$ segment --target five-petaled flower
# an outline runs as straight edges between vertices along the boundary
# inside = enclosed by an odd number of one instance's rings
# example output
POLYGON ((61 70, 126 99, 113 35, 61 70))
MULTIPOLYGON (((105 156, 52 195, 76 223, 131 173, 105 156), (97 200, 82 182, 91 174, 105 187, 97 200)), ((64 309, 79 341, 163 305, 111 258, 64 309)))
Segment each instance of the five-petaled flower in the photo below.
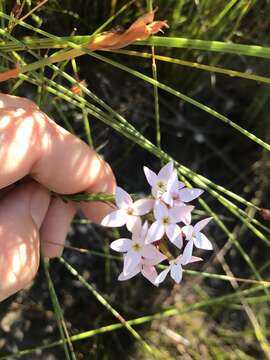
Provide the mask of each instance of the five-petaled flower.
MULTIPOLYGON (((182 254, 175 259, 169 261, 169 266, 158 275, 155 280, 155 284, 158 285, 165 280, 166 277, 169 272, 172 278, 175 282, 179 284, 181 281, 183 272, 182 265, 186 265, 187 263, 183 263, 183 261, 182 254)), ((189 262, 188 263, 194 263, 192 262, 202 261, 202 259, 198 257, 192 256, 189 262)))
POLYGON ((145 243, 145 239, 148 231, 148 225, 147 220, 143 226, 138 225, 134 227, 132 235, 132 240, 127 238, 123 238, 113 241, 111 245, 110 245, 113 250, 126 253, 124 256, 124 265, 123 274, 127 275, 137 267, 143 258, 150 259, 154 260, 163 258, 163 256, 154 245, 148 244, 145 243))
POLYGON ((153 196, 157 199, 161 198, 163 194, 167 191, 167 186, 170 179, 173 175, 174 174, 173 161, 171 161, 168 163, 160 170, 158 174, 155 173, 151 170, 148 167, 144 166, 144 171, 146 178, 148 182, 151 186, 151 191, 153 196))
POLYGON ((156 259, 150 259, 142 258, 139 264, 131 271, 125 275, 122 271, 117 279, 121 281, 128 280, 140 273, 154 285, 157 286, 155 282, 156 279, 158 275, 155 266, 167 258, 167 257, 160 253, 160 256, 155 258, 156 259))
POLYGON ((188 213, 192 211, 194 207, 192 206, 181 206, 177 207, 169 208, 161 202, 154 207, 154 216, 156 220, 150 227, 146 240, 147 243, 151 243, 160 239, 166 234, 171 242, 181 250, 183 244, 180 226, 176 224, 185 219, 188 213))

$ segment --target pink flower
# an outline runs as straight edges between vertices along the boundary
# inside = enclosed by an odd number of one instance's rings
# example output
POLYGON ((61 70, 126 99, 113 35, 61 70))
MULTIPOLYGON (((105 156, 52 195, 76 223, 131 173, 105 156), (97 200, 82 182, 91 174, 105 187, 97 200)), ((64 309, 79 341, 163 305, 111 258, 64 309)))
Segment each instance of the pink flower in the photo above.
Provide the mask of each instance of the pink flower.
POLYGON ((122 238, 112 242, 110 246, 113 250, 126 253, 124 256, 124 269, 123 271, 124 275, 127 275, 135 269, 139 264, 143 258, 155 260, 156 259, 160 259, 162 255, 154 245, 148 244, 145 243, 145 239, 148 231, 148 224, 146 221, 143 226, 136 226, 133 230, 132 239, 122 238))
POLYGON ((156 259, 144 259, 146 258, 141 259, 140 263, 131 271, 125 275, 124 272, 120 273, 118 280, 122 281, 130 279, 140 273, 154 285, 157 286, 155 282, 157 275, 158 275, 154 265, 156 265, 166 259, 164 255, 160 253, 160 256, 155 258, 156 259))
POLYGON ((141 226, 141 221, 140 216, 144 215, 152 210, 154 204, 154 200, 150 199, 141 199, 134 202, 128 193, 121 188, 117 186, 116 191, 115 199, 118 209, 114 211, 109 214, 102 220, 101 225, 105 226, 114 227, 118 227, 122 226, 126 224, 128 230, 132 232, 132 230, 136 225, 141 226))
POLYGON ((162 198, 163 201, 167 204, 172 207, 175 206, 184 205, 184 203, 187 203, 195 199, 200 196, 203 192, 203 190, 194 188, 184 188, 184 184, 183 183, 178 181, 177 173, 175 171, 170 178, 167 185, 167 191, 163 193, 162 198))
POLYGON ((181 228, 177 224, 184 219, 187 215, 189 213, 193 210, 194 206, 184 206, 171 208, 167 208, 167 206, 161 202, 154 207, 154 214, 156 221, 150 226, 146 240, 147 243, 151 243, 160 239, 166 234, 171 242, 179 248, 181 249, 183 244, 181 233, 181 228))
POLYGON ((157 199, 161 198, 161 197, 167 190, 167 185, 170 179, 174 172, 173 165, 173 161, 171 161, 165 165, 159 172, 158 174, 154 173, 153 171, 146 167, 144 167, 144 171, 146 178, 152 189, 152 195, 157 199))
MULTIPOLYGON (((164 281, 169 271, 172 278, 175 282, 179 284, 181 282, 183 273, 182 265, 187 265, 183 263, 182 254, 175 259, 170 261, 169 263, 170 265, 157 276, 155 280, 155 284, 158 286, 160 283, 164 281)), ((196 262, 198 261, 202 261, 202 259, 201 258, 192 256, 189 262, 190 263, 196 262)))
POLYGON ((211 243, 208 239, 201 231, 211 220, 213 218, 209 217, 198 222, 193 226, 191 225, 185 226, 181 229, 185 235, 188 242, 183 252, 183 259, 182 261, 184 265, 190 262, 191 257, 192 259, 193 246, 194 246, 200 249, 208 250, 212 250, 213 248, 212 244, 211 243))

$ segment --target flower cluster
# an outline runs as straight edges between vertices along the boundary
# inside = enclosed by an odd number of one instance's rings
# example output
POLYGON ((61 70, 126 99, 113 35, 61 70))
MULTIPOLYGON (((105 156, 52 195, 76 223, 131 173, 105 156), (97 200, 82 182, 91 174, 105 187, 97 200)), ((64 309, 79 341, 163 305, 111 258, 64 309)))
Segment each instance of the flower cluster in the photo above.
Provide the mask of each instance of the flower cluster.
POLYGON ((120 187, 116 188, 115 202, 117 208, 102 220, 102 226, 117 227, 125 225, 131 234, 131 238, 121 238, 112 242, 111 248, 118 252, 124 253, 124 266, 118 280, 127 280, 140 273, 157 287, 164 280, 169 272, 176 283, 180 283, 182 276, 182 267, 190 263, 201 261, 202 259, 192 255, 194 246, 199 249, 212 250, 212 244, 201 231, 212 218, 206 218, 191 226, 192 219, 191 214, 194 206, 188 204, 201 195, 204 190, 193 188, 185 188, 184 184, 178 180, 177 173, 171 160, 157 174, 145 166, 144 172, 151 189, 151 197, 133 201, 130 195, 120 187), (169 263, 164 270, 158 274, 155 267, 164 261, 169 263), (178 252, 177 257, 173 256, 169 248, 173 248, 178 252))

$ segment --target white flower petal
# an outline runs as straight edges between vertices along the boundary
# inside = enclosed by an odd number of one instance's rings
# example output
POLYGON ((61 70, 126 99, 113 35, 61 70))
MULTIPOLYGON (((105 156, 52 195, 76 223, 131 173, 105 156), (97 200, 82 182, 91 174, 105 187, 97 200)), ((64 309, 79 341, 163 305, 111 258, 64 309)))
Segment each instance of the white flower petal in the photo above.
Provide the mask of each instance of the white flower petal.
POLYGON ((157 221, 153 223, 152 223, 147 234, 145 241, 146 244, 148 244, 150 243, 158 240, 161 239, 164 234, 165 230, 163 224, 157 221))
POLYGON ((196 234, 196 238, 194 239, 194 243, 196 247, 201 249, 208 250, 213 250, 213 247, 211 243, 208 239, 203 233, 199 232, 196 234))
POLYGON ((127 218, 127 214, 125 210, 118 210, 114 211, 109 214, 102 220, 101 225, 111 227, 118 227, 123 226, 126 222, 127 218))
POLYGON ((136 268, 139 264, 141 260, 141 253, 139 252, 134 251, 130 250, 125 256, 124 254, 124 267, 123 271, 124 275, 126 275, 128 274, 136 268))
POLYGON ((194 208, 194 206, 189 206, 183 205, 185 206, 176 206, 168 210, 169 214, 169 215, 173 220, 176 224, 177 223, 184 220, 188 214, 192 213, 191 212, 194 208))
POLYGON ((191 212, 189 212, 182 221, 184 224, 189 225, 191 224, 192 216, 191 217, 191 212))
MULTIPOLYGON (((142 221, 138 221, 140 222, 136 222, 132 229, 132 240, 137 241, 135 242, 140 242, 142 230, 143 229, 142 225, 142 221)), ((130 220, 133 221, 135 220, 130 220)), ((133 217, 135 217, 134 215, 133 217)))
POLYGON ((194 225, 194 232, 196 233, 201 231, 212 219, 212 217, 208 217, 210 218, 206 218, 198 222, 194 225))
POLYGON ((119 209, 127 209, 130 207, 132 207, 133 203, 132 199, 128 193, 120 187, 116 187, 115 200, 116 204, 119 209))
POLYGON ((153 245, 149 244, 150 245, 145 245, 143 248, 142 256, 148 259, 153 259, 160 258, 160 253, 157 248, 153 245))
POLYGON ((166 259, 168 258, 160 252, 159 252, 154 259, 146 259, 146 258, 142 260, 143 265, 147 265, 152 266, 156 265, 162 262, 166 259))
POLYGON ((155 205, 154 210, 154 216, 156 220, 160 220, 164 217, 167 217, 169 213, 167 207, 161 202, 159 202, 155 205))
POLYGON ((193 247, 193 240, 189 240, 187 244, 188 245, 186 245, 181 258, 181 263, 184 265, 188 264, 190 261, 192 257, 193 247))
POLYGON ((159 205, 161 203, 162 203, 161 199, 155 199, 154 202, 155 200, 154 205, 154 210, 155 208, 155 207, 159 205))
POLYGON ((172 241, 173 244, 180 249, 182 249, 183 245, 183 240, 181 234, 179 235, 181 236, 179 236, 172 241))
POLYGON ((131 215, 126 215, 126 223, 127 229, 131 232, 136 232, 140 231, 141 227, 141 218, 137 216, 131 215))
POLYGON ((181 282, 183 273, 180 261, 176 264, 172 265, 171 270, 171 276, 175 282, 179 284, 181 282))
POLYGON ((152 210, 154 206, 155 202, 155 200, 153 199, 141 199, 136 201, 135 201, 133 205, 134 212, 134 216, 135 215, 141 216, 146 214, 152 210))
POLYGON ((178 181, 178 188, 179 190, 185 187, 185 184, 183 183, 184 182, 178 181))
POLYGON ((172 195, 171 193, 167 191, 166 193, 165 191, 164 195, 163 193, 161 199, 162 197, 162 199, 167 205, 172 206, 173 206, 173 200, 172 195))
POLYGON ((168 266, 167 268, 160 273, 159 274, 156 278, 155 280, 155 284, 158 286, 160 283, 164 281, 171 268, 171 266, 168 266))
POLYGON ((123 273, 125 272, 120 273, 119 277, 118 275, 118 280, 121 281, 129 280, 130 279, 135 276, 139 273, 140 273, 141 269, 141 265, 136 266, 133 270, 126 274, 123 273))
POLYGON ((183 242, 181 233, 181 229, 178 225, 174 224, 167 225, 165 230, 168 237, 171 242, 180 249, 182 248, 183 242))
POLYGON ((203 192, 203 190, 194 188, 188 189, 190 188, 187 188, 179 190, 180 197, 181 201, 185 202, 189 202, 195 199, 200 196, 203 192))
POLYGON ((203 261, 203 259, 199 257, 193 256, 192 256, 189 262, 189 263, 200 262, 198 261, 203 261))
POLYGON ((177 238, 176 238, 173 243, 177 248, 178 246, 178 249, 182 249, 183 247, 183 240, 181 236, 177 238))
POLYGON ((178 186, 179 184, 176 170, 174 170, 171 175, 168 181, 167 186, 167 190, 169 193, 178 192, 178 186))
POLYGON ((126 238, 123 238, 116 240, 111 243, 110 245, 111 249, 112 249, 118 252, 125 252, 129 251, 132 245, 132 240, 126 238))
POLYGON ((155 199, 159 199, 160 198, 162 194, 160 194, 160 190, 158 186, 155 184, 152 188, 151 192, 152 194, 155 199))
POLYGON ((158 178, 160 179, 164 179, 168 181, 173 172, 173 161, 171 161, 164 166, 162 168, 159 172, 158 174, 158 178))
POLYGON ((185 236, 186 241, 187 240, 190 240, 192 237, 194 229, 192 225, 187 225, 182 227, 182 231, 185 236))
POLYGON ((146 220, 142 226, 141 229, 140 234, 141 242, 144 243, 145 241, 146 236, 148 232, 148 221, 146 220))
POLYGON ((168 205, 172 207, 174 203, 175 199, 174 199, 176 194, 177 196, 178 192, 178 181, 177 172, 174 170, 167 184, 167 190, 166 192, 162 194, 162 200, 168 205))
POLYGON ((158 285, 154 283, 156 279, 158 274, 154 266, 144 265, 143 264, 141 272, 143 276, 147 279, 153 284, 156 286, 158 285))
POLYGON ((144 173, 148 182, 151 186, 155 186, 153 185, 155 184, 157 180, 157 176, 153 171, 148 168, 148 167, 145 166, 143 167, 144 173))

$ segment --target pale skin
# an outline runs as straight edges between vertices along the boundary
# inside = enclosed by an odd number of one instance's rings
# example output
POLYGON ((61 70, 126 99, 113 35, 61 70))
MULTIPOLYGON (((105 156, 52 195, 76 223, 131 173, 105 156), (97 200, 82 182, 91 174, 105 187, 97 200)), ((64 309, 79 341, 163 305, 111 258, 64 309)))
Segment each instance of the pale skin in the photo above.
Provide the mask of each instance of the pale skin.
POLYGON ((78 207, 92 221, 99 223, 112 209, 108 204, 94 202, 65 203, 59 198, 52 198, 50 191, 62 194, 70 194, 80 192, 104 192, 113 194, 116 186, 114 175, 109 165, 102 159, 82 141, 58 125, 45 114, 29 99, 0 94, 0 162, 1 166, 0 177, 0 301, 6 298, 31 283, 38 269, 40 256, 40 247, 43 256, 50 258, 60 256, 62 252, 66 236, 71 222, 78 207))

